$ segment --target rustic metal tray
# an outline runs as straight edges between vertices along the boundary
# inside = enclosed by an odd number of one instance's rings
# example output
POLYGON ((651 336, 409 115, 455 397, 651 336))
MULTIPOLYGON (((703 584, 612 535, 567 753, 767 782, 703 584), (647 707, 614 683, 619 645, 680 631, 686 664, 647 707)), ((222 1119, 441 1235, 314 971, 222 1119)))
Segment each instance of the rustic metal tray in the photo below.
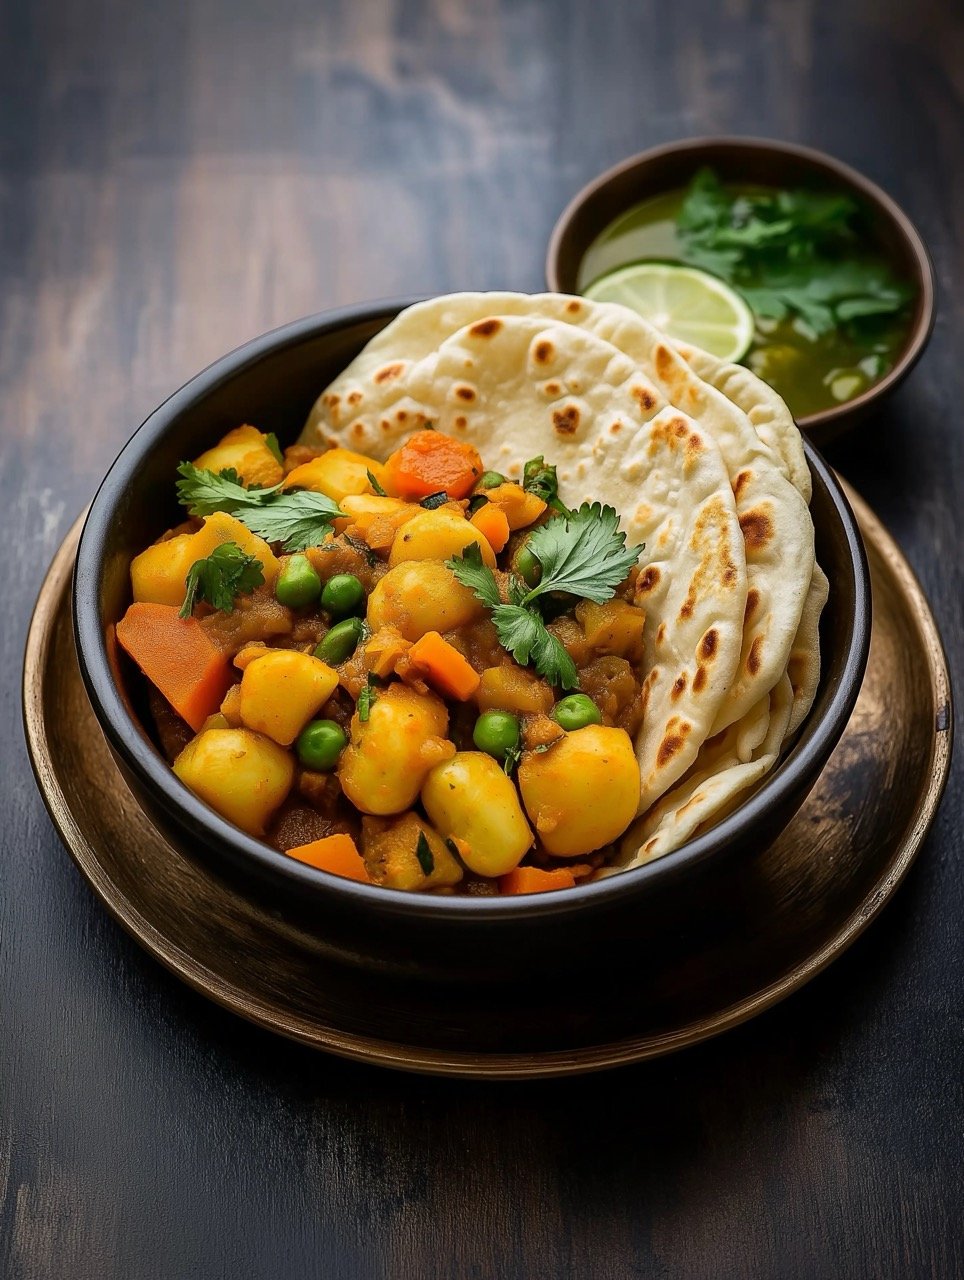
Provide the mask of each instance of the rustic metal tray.
POLYGON ((639 974, 615 975, 600 1003, 581 1001, 562 1025, 499 1007, 491 992, 391 986, 326 961, 313 941, 172 848, 149 823, 130 793, 110 755, 87 701, 75 656, 70 610, 70 579, 81 522, 74 526, 52 564, 38 599, 27 643, 23 691, 26 734, 34 769, 52 819, 81 872, 114 917, 157 959, 197 990, 244 1018, 306 1044, 360 1060, 426 1073, 495 1078, 530 1078, 593 1071, 664 1054, 709 1038, 759 1013, 799 988, 840 954, 878 914, 903 879, 933 818, 948 774, 952 731, 949 680, 941 642, 926 599, 899 549, 866 505, 848 490, 867 546, 873 589, 873 635, 867 672, 852 719, 820 780, 797 816, 771 848, 755 860, 743 917, 694 934, 641 981, 639 974))

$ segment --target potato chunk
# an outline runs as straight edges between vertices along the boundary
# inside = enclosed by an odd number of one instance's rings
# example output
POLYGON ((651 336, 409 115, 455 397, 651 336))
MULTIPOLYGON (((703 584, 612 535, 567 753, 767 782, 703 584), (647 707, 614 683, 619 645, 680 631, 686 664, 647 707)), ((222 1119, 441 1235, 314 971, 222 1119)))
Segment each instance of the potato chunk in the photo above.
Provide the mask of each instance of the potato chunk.
POLYGON ((203 731, 188 744, 172 764, 174 772, 194 793, 224 817, 252 835, 262 835, 271 815, 286 798, 293 782, 295 770, 294 757, 271 739, 246 729, 212 728, 203 731))
POLYGON ((536 495, 528 492, 520 485, 511 482, 507 482, 494 488, 483 490, 489 501, 500 509, 506 517, 510 530, 514 531, 528 526, 541 516, 548 505, 536 495))
POLYGON ((551 686, 530 671, 511 661, 498 666, 482 670, 480 685, 475 695, 480 711, 492 709, 510 711, 517 714, 534 713, 549 714, 555 701, 551 686))
POLYGON ((435 510, 425 510, 403 525, 392 542, 389 564, 392 568, 406 561, 443 560, 459 556, 468 545, 475 543, 479 546, 483 562, 491 568, 496 567, 496 558, 491 546, 482 534, 461 514, 448 507, 435 510))
POLYGON ((395 814, 409 808, 416 799, 425 776, 434 766, 453 755, 456 748, 445 736, 449 719, 444 703, 433 694, 421 694, 402 684, 396 683, 379 692, 371 705, 368 721, 362 721, 357 711, 351 719, 349 744, 341 755, 337 771, 344 794, 362 812, 375 815, 395 814))
POLYGON ((446 846, 442 837, 428 823, 413 812, 407 812, 396 819, 366 818, 362 819, 362 854, 371 879, 381 885, 402 890, 415 891, 452 886, 463 878, 462 868, 446 846))
POLYGON ((342 448, 333 448, 290 472, 285 480, 285 488, 304 488, 322 493, 339 503, 349 495, 374 494, 374 489, 368 476, 369 471, 384 485, 384 469, 382 464, 369 457, 342 448))
POLYGON ((261 561, 265 582, 272 584, 280 569, 279 562, 266 542, 251 532, 242 522, 223 512, 217 512, 206 518, 201 529, 194 533, 181 534, 149 547, 134 558, 130 566, 134 601, 180 606, 186 595, 185 579, 190 568, 196 561, 207 558, 220 544, 233 541, 246 553, 261 561))
POLYGON ((240 687, 239 714, 247 728, 264 734, 283 746, 289 746, 304 727, 328 700, 338 683, 338 673, 322 661, 310 655, 293 650, 273 650, 251 662, 245 667, 240 687))
POLYGON ((575 615, 581 625, 587 644, 594 655, 613 655, 627 659, 631 664, 638 664, 643 659, 643 635, 646 618, 644 611, 619 598, 615 598, 602 603, 583 600, 576 606, 575 615))
POLYGON ((600 725, 589 725, 568 733, 545 752, 525 752, 517 774, 525 808, 547 852, 560 857, 577 857, 598 849, 619 837, 635 816, 640 796, 640 773, 632 741, 624 730, 600 725))
POLYGON ((445 836, 457 839, 463 860, 474 873, 491 877, 503 875, 516 867, 533 843, 533 835, 520 805, 515 785, 491 756, 481 752, 459 752, 449 760, 433 769, 422 787, 422 802, 434 826, 445 836))
POLYGON ((283 467, 269 446, 264 434, 251 425, 242 425, 227 433, 218 444, 195 459, 194 466, 217 473, 228 468, 234 469, 245 485, 273 486, 283 479, 283 467))
POLYGON ((377 495, 362 494, 346 496, 339 504, 350 522, 347 526, 349 530, 362 538, 373 550, 384 551, 389 549, 399 528, 422 512, 421 506, 389 497, 377 495))
POLYGON ((369 596, 366 619, 374 632, 385 626, 394 626, 405 639, 414 642, 430 631, 444 632, 461 627, 482 617, 485 611, 471 590, 460 583, 443 563, 430 560, 413 560, 399 564, 380 579, 369 596))

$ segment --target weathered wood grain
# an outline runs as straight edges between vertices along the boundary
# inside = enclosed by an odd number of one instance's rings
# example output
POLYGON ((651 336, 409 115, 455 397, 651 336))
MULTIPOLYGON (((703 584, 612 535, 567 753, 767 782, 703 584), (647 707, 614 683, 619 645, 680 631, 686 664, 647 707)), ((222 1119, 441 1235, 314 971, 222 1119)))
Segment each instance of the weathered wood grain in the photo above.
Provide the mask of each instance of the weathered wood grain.
POLYGON ((0 1274, 13 1280, 154 1280, 220 1276, 949 1277, 962 1275, 961 1054, 964 781, 959 764, 929 844, 893 907, 853 951, 804 992, 756 1023, 689 1054, 598 1079, 502 1086, 410 1079, 323 1058, 249 1028, 189 993, 140 952, 99 909, 58 844, 33 785, 19 734, 19 663, 29 610, 47 560, 120 445, 151 408, 196 369, 235 343, 297 314, 363 298, 465 287, 539 287, 544 244, 559 207, 593 172, 646 145, 700 131, 767 133, 824 146, 883 182, 918 222, 934 253, 942 295, 935 340, 910 384, 833 458, 901 540, 931 597, 958 678, 964 663, 962 280, 964 261, 964 23, 953 1, 850 0, 512 3, 199 0, 184 6, 110 0, 9 0, 0 9, 0 523, 3 530, 0 713, 7 728, 0 788, 0 1274))

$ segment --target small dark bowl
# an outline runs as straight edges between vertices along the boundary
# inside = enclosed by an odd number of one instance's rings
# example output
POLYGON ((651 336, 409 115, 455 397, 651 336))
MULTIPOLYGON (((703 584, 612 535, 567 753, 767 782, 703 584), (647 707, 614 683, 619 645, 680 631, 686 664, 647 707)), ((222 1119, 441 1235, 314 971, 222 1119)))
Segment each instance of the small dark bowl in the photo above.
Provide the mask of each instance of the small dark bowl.
POLYGON ((848 721, 864 674, 870 634, 870 589, 863 547, 851 510, 829 468, 809 449, 818 555, 833 585, 822 627, 823 674, 815 705, 794 747, 754 796, 712 830, 645 868, 560 893, 505 899, 428 897, 359 884, 305 866, 244 833, 217 815, 178 781, 152 740, 144 703, 144 681, 112 641, 113 628, 130 601, 129 566, 132 556, 180 519, 174 493, 175 468, 241 421, 253 421, 287 443, 296 437, 320 389, 401 309, 401 304, 355 307, 299 321, 252 341, 202 372, 155 411, 121 451, 93 501, 79 545, 73 588, 74 624, 81 671, 95 713, 118 764, 144 811, 177 848, 320 938, 327 955, 383 974, 443 981, 496 981, 526 974, 529 978, 608 967, 632 955, 638 964, 643 942, 655 946, 666 931, 702 918, 724 919, 735 889, 734 867, 747 868, 789 820, 809 792, 848 721))
POLYGON ((684 140, 657 147, 623 161, 586 185, 562 212, 551 234, 546 259, 546 277, 550 290, 576 294, 579 265, 590 245, 615 218, 642 200, 686 186, 700 168, 710 166, 726 181, 842 190, 858 198, 866 209, 873 241, 917 291, 916 304, 905 347, 888 374, 854 399, 799 419, 799 426, 821 447, 858 422, 868 410, 901 383, 919 359, 932 333, 935 308, 934 269, 922 238, 907 215, 878 185, 837 159, 814 149, 776 141, 734 137, 709 137, 684 140))

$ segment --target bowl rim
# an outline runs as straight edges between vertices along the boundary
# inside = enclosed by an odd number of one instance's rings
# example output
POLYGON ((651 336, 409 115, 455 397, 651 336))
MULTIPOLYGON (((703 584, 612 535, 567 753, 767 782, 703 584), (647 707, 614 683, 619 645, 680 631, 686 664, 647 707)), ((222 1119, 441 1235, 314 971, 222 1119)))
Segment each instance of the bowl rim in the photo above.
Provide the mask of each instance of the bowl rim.
POLYGON ((562 244, 577 214, 607 186, 624 175, 671 155, 738 147, 790 155, 832 175, 845 186, 850 186, 891 220, 906 244, 915 263, 919 295, 917 312, 906 343, 897 361, 886 375, 855 398, 796 419, 801 430, 820 428, 857 414, 900 384, 918 361, 933 332, 936 315, 936 275, 931 256, 918 229, 904 209, 876 182, 835 156, 814 147, 757 136, 707 135, 664 143, 635 154, 615 164, 584 185, 568 202, 554 224, 547 247, 545 266, 546 281, 550 290, 568 292, 560 284, 559 265, 562 244))
POLYGON ((609 904, 613 899, 642 892, 712 857, 781 802, 832 748, 846 724, 858 694, 869 650, 871 609, 869 573, 863 543, 850 504, 829 467, 807 440, 804 445, 812 473, 824 485, 847 547, 855 584, 855 617, 841 665, 841 675, 822 717, 808 737, 801 737, 753 795, 713 828, 676 850, 638 868, 560 892, 500 897, 434 897, 347 880, 303 864, 234 826, 193 795, 171 769, 130 710, 115 681, 105 633, 100 624, 99 591, 105 565, 106 535, 119 502, 144 460, 180 412, 244 370, 297 344, 355 324, 390 319, 413 300, 405 299, 344 306, 285 324, 236 348, 194 376, 150 414, 122 448, 97 489, 81 530, 71 590, 75 643, 82 678, 95 715, 111 749, 159 809, 178 813, 177 825, 203 847, 218 846, 218 852, 287 891, 328 898, 333 906, 350 899, 359 907, 414 920, 428 913, 437 919, 492 918, 540 918, 609 904))

